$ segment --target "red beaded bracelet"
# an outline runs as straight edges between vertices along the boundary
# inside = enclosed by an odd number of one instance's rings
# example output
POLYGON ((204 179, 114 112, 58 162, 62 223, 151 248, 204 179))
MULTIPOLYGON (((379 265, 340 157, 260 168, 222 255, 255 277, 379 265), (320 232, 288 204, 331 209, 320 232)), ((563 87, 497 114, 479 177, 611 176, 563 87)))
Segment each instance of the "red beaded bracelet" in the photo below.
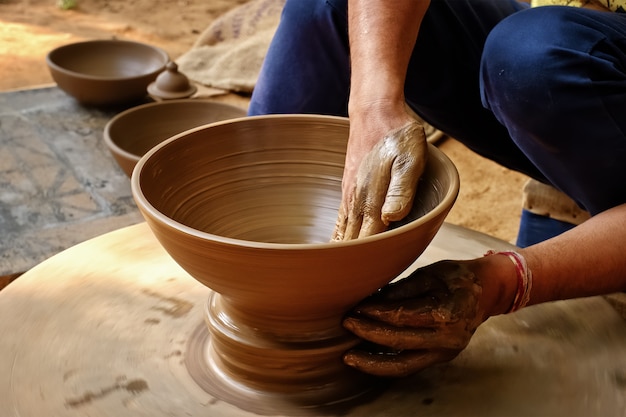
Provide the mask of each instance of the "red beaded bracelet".
POLYGON ((516 294, 513 302, 510 308, 506 313, 512 313, 524 307, 529 303, 532 286, 532 273, 528 266, 524 257, 516 251, 505 251, 497 252, 490 250, 484 256, 493 255, 505 255, 512 261, 515 266, 518 283, 516 294))

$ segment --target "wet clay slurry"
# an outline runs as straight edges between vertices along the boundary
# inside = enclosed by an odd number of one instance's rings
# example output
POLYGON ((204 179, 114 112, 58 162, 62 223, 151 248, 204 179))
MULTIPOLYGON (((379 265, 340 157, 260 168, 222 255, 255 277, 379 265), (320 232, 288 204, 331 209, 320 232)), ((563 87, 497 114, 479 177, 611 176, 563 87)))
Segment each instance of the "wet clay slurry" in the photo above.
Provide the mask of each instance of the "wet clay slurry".
POLYGON ((140 160, 132 176, 133 195, 149 226, 171 257, 197 280, 214 291, 205 313, 206 328, 197 334, 197 359, 188 364, 197 381, 214 381, 200 386, 208 390, 215 389, 215 381, 222 381, 218 391, 211 393, 227 401, 245 398, 248 409, 263 409, 266 399, 285 400, 302 408, 323 406, 352 399, 371 388, 370 382, 342 364, 340 355, 357 341, 341 327, 341 318, 350 307, 403 272, 428 245, 441 226, 458 193, 458 174, 448 158, 431 145, 425 174, 420 181, 413 208, 406 221, 381 234, 352 241, 330 243, 341 197, 341 179, 349 126, 347 119, 327 116, 279 115, 244 118, 222 122, 190 130, 155 147, 140 160))

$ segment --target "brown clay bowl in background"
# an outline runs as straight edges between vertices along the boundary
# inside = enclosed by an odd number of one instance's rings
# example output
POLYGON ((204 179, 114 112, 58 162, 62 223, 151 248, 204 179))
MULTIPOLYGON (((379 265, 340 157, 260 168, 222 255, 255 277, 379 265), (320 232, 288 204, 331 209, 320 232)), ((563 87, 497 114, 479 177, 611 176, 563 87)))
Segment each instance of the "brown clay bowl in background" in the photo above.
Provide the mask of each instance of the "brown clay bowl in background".
POLYGON ((425 174, 421 180, 413 209, 405 223, 378 235, 351 241, 329 243, 341 198, 341 182, 349 125, 345 118, 311 115, 273 115, 242 118, 193 129, 157 145, 140 160, 132 176, 132 190, 138 206, 160 242, 173 258, 196 279, 260 320, 272 316, 271 323, 254 323, 272 333, 290 332, 294 329, 279 329, 295 320, 303 321, 298 333, 310 330, 325 319, 337 320, 349 307, 399 275, 423 252, 439 229, 458 194, 459 178, 453 163, 438 149, 429 144, 429 158, 425 174))
POLYGON ((193 99, 174 100, 162 101, 136 106, 118 114, 108 121, 104 129, 104 140, 109 150, 125 173, 130 177, 136 164, 143 155, 156 145, 173 136, 195 127, 219 121, 246 116, 246 111, 242 108, 227 104, 205 100, 193 99))
POLYGON ((147 96, 147 87, 164 69, 169 60, 168 54, 160 48, 138 42, 118 40, 94 40, 64 45, 54 49, 47 54, 46 61, 52 77, 59 87, 82 104, 97 106, 111 106, 137 102, 147 96))

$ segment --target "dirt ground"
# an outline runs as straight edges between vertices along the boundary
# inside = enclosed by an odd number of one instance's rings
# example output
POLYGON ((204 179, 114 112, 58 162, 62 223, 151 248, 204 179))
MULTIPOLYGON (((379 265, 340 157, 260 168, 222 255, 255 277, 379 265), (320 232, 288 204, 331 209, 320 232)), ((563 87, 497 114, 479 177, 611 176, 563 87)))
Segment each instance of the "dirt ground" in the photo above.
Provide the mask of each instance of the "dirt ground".
MULTIPOLYGON (((174 59, 189 49, 203 30, 217 17, 247 0, 76 0, 77 8, 63 11, 57 0, 0 0, 0 91, 35 87, 53 82, 45 64, 46 53, 57 46, 81 40, 115 38, 141 41, 162 47, 174 59)), ((438 146, 449 155, 459 170, 461 178, 461 191, 458 200, 447 221, 489 234, 511 242, 515 240, 519 220, 521 200, 521 190, 526 177, 503 168, 470 152, 456 141, 448 138, 439 142, 438 146)))

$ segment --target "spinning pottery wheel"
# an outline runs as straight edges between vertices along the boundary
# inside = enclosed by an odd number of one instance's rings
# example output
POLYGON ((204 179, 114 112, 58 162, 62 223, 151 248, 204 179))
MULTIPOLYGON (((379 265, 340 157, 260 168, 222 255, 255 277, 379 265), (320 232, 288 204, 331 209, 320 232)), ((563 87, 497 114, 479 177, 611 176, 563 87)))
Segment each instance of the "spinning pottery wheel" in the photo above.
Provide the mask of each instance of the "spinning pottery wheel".
MULTIPOLYGON (((0 292, 0 413, 6 417, 75 416, 206 416, 243 417, 263 414, 246 409, 250 404, 230 404, 207 393, 194 379, 189 370, 197 359, 190 355, 190 345, 202 324, 202 314, 211 291, 190 277, 165 252, 145 224, 138 224, 86 241, 41 263, 0 292)), ((375 397, 367 398, 340 413, 349 416, 429 415, 438 416, 619 416, 626 410, 626 326, 620 316, 600 297, 533 306, 511 315, 492 318, 479 329, 467 349, 452 362, 394 382, 375 397)), ((446 258, 466 258, 480 256, 486 249, 508 249, 509 245, 496 239, 446 223, 414 267, 446 258)), ((280 415, 304 415, 308 410, 297 409, 290 413, 283 409, 280 415)), ((310 415, 335 415, 330 411, 310 415)))

